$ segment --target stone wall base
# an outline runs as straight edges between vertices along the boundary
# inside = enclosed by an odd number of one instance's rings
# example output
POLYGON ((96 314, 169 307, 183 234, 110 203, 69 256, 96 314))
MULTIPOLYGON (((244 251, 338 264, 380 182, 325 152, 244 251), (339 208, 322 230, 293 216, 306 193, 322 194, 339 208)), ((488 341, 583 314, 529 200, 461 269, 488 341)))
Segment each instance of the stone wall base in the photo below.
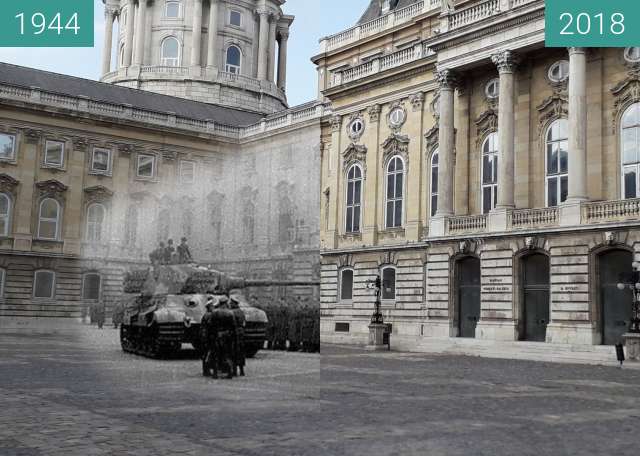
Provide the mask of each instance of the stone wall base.
POLYGON ((507 341, 513 341, 517 340, 517 328, 514 321, 492 321, 480 320, 476 328, 476 338, 484 340, 507 341))
POLYGON ((555 323, 551 322, 547 327, 546 342, 549 343, 568 344, 577 345, 594 345, 598 343, 597 330, 590 324, 575 324, 555 323))

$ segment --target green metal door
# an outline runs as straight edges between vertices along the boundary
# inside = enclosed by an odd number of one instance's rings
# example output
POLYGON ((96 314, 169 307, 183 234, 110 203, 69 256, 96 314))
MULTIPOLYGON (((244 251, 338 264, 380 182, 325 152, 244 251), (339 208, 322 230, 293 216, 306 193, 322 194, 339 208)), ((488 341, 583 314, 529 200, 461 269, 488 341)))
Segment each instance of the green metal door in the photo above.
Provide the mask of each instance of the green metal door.
POLYGON ((546 339, 546 332, 550 317, 550 308, 549 304, 550 288, 550 272, 549 259, 546 255, 540 254, 532 254, 522 259, 523 271, 523 289, 524 310, 523 314, 525 323, 524 325, 525 333, 523 339, 529 341, 544 342, 546 339))
POLYGON ((459 337, 470 338, 474 338, 476 326, 480 317, 481 301, 480 259, 469 257, 459 261, 457 264, 458 305, 459 313, 459 337))
POLYGON ((632 273, 632 264, 633 258, 632 253, 622 250, 614 250, 602 254, 599 258, 600 293, 602 337, 604 345, 613 345, 622 341, 622 335, 628 331, 632 309, 632 290, 618 290, 617 285, 622 279, 621 275, 632 273))

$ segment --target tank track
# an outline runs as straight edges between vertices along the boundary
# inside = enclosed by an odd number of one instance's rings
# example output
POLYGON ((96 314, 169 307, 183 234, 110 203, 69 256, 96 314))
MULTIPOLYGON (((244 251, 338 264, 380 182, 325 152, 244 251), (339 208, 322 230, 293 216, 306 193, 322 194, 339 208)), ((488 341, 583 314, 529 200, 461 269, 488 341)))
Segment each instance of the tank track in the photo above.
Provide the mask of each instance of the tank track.
POLYGON ((184 326, 181 324, 163 324, 148 326, 121 325, 120 332, 120 338, 122 349, 125 352, 156 359, 173 357, 179 353, 184 336, 184 326))

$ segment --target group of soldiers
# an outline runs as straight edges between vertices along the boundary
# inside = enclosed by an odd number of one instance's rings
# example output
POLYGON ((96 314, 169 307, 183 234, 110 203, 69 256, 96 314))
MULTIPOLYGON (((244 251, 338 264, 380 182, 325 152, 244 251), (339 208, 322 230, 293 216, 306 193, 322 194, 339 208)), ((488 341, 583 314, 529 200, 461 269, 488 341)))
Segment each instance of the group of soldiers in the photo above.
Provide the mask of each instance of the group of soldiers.
POLYGON ((224 296, 209 297, 206 306, 206 312, 201 321, 202 361, 202 370, 203 376, 208 377, 218 378, 218 371, 226 373, 226 378, 230 379, 238 375, 245 376, 245 367, 246 363, 244 341, 246 321, 244 314, 237 301, 232 298, 224 296))
POLYGON ((267 349, 310 352, 320 352, 320 325, 319 306, 307 298, 298 297, 286 299, 282 298, 274 302, 268 301, 259 304, 253 295, 250 300, 252 306, 262 309, 268 316, 267 336, 267 349))
POLYGON ((169 239, 166 244, 164 242, 160 242, 157 248, 152 251, 149 255, 149 258, 153 266, 154 265, 187 264, 192 262, 193 260, 187 241, 187 237, 182 237, 180 245, 175 248, 173 239, 169 239))

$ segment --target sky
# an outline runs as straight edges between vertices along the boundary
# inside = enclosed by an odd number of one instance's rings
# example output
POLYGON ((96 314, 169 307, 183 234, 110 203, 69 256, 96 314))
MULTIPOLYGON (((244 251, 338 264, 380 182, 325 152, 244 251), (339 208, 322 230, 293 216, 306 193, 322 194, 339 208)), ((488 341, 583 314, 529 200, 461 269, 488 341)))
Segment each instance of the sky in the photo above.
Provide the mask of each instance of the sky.
MULTIPOLYGON (((289 104, 293 106, 315 99, 317 87, 317 77, 315 68, 309 58, 319 52, 318 40, 322 37, 344 30, 355 24, 369 3, 369 0, 288 0, 284 7, 284 13, 296 16, 290 35, 288 46, 287 92, 289 104)), ((104 32, 104 17, 102 0, 95 0, 95 48, 0 48, 0 61, 20 65, 97 80, 100 76, 102 51, 104 32)))

